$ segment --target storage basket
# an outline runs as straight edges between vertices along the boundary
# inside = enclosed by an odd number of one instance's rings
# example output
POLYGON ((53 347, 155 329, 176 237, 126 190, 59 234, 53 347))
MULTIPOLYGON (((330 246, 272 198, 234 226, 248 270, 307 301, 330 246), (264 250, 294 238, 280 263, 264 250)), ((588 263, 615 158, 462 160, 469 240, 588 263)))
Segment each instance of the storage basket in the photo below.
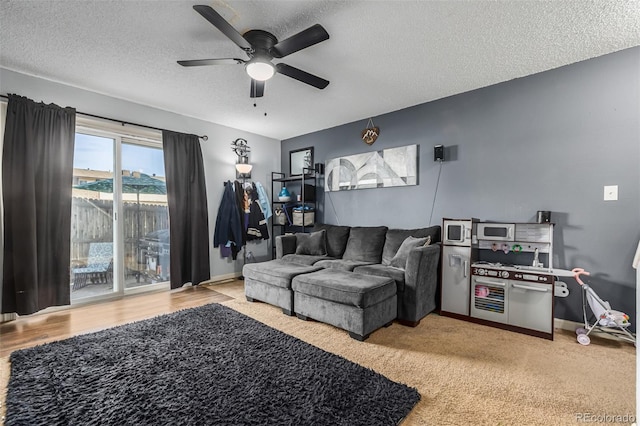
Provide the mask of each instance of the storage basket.
POLYGON ((274 210, 273 219, 273 224, 276 225, 287 225, 288 221, 287 216, 283 208, 277 208, 274 210))
POLYGON ((305 211, 303 216, 303 211, 297 210, 293 210, 293 225, 298 226, 309 226, 314 224, 315 218, 315 211, 305 211), (304 218, 304 223, 302 222, 304 218))

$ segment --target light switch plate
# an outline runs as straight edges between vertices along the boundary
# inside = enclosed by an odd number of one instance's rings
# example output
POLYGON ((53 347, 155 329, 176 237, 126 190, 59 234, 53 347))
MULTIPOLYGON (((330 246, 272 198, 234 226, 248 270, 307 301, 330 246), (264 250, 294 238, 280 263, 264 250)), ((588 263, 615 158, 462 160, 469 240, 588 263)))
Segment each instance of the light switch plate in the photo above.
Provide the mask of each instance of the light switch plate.
POLYGON ((618 199, 618 185, 611 185, 609 186, 604 186, 604 200, 607 201, 617 201, 618 199))

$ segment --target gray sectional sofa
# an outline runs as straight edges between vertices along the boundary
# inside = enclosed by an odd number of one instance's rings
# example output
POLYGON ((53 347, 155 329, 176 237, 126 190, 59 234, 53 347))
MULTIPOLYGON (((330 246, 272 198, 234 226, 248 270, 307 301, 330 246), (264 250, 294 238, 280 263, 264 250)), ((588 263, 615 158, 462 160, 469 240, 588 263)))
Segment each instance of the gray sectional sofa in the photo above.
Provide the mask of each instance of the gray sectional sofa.
POLYGON ((347 330, 354 339, 365 340, 371 332, 396 320, 405 325, 416 326, 421 319, 436 308, 436 292, 438 287, 440 247, 440 226, 415 229, 390 229, 384 226, 372 227, 355 227, 317 224, 309 234, 290 234, 276 237, 276 260, 244 265, 245 293, 248 301, 262 301, 281 307, 285 314, 322 321, 347 330))

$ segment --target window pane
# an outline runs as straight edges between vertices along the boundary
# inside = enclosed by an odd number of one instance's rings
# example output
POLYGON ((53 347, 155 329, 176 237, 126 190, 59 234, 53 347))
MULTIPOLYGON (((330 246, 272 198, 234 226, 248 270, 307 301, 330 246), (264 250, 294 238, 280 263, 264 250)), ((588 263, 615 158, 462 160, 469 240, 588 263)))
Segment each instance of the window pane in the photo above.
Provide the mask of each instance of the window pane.
POLYGON ((164 171, 163 151, 159 148, 129 143, 122 143, 122 191, 124 226, 125 289, 169 280, 169 256, 170 250, 168 209, 164 171))
POLYGON ((75 143, 72 198, 71 239, 71 297, 72 301, 87 297, 109 294, 114 291, 113 268, 113 165, 114 139, 84 134, 76 133, 75 143))

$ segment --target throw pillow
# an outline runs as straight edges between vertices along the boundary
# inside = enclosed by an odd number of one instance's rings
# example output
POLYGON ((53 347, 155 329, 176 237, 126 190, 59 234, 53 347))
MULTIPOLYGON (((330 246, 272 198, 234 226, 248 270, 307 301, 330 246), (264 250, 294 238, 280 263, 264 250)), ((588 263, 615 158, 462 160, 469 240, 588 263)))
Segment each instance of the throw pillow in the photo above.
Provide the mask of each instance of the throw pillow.
POLYGON ((389 229, 386 234, 386 237, 382 255, 382 264, 388 266, 393 257, 394 257, 403 241, 409 236, 420 238, 431 236, 431 242, 436 243, 440 241, 440 226, 436 225, 431 227, 411 229, 389 229))
POLYGON ((406 268, 406 263, 408 259, 410 251, 415 248, 429 245, 431 241, 431 236, 421 238, 417 238, 410 236, 404 240, 395 256, 391 259, 390 266, 399 268, 404 269, 406 268))
POLYGON ((327 255, 326 242, 326 230, 322 230, 308 234, 306 233, 296 233, 296 239, 297 245, 296 250, 296 254, 308 255, 325 256, 327 255))

